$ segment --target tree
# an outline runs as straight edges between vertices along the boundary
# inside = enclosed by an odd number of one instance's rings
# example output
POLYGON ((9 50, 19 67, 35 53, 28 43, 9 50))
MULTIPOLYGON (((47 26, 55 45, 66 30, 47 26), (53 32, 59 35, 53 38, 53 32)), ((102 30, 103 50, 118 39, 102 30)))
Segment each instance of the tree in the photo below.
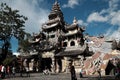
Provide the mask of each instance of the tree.
POLYGON ((113 50, 117 49, 117 44, 116 40, 113 40, 112 44, 112 48, 113 50))
POLYGON ((120 41, 116 42, 118 41, 114 40, 112 42, 112 49, 114 50, 117 49, 115 50, 120 50, 120 41))
POLYGON ((24 39, 19 41, 19 45, 18 52, 25 53, 29 53, 30 51, 31 45, 28 40, 28 38, 32 35, 28 34, 27 35, 24 39))
POLYGON ((120 50, 120 40, 117 45, 118 48, 116 49, 120 50))
POLYGON ((3 55, 2 56, 3 59, 5 59, 9 49, 10 49, 10 40, 13 36, 14 37, 20 41, 23 39, 24 39, 24 35, 27 33, 24 31, 25 24, 24 26, 26 19, 27 21, 27 17, 26 17, 22 15, 20 15, 18 10, 14 10, 5 3, 1 3, 0 8, 0 41, 2 41, 2 47, 1 45, 3 55))

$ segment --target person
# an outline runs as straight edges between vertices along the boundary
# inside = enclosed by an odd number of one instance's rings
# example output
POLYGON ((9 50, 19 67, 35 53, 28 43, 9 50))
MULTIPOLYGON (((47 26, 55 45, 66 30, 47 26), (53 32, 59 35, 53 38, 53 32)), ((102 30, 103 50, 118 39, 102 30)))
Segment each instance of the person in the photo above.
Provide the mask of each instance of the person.
POLYGON ((12 67, 12 72, 14 78, 15 76, 15 67, 12 67))
POLYGON ((82 75, 83 72, 81 68, 80 70, 80 74, 79 72, 80 78, 83 78, 83 73, 82 75))
POLYGON ((20 67, 20 77, 23 77, 22 73, 23 75, 23 69, 21 65, 20 67))
POLYGON ((73 65, 72 64, 71 62, 70 67, 71 79, 72 80, 77 80, 75 69, 73 65))
POLYGON ((43 74, 48 75, 49 73, 49 71, 46 65, 45 67, 45 71, 44 69, 43 74))
POLYGON ((2 65, 1 72, 1 77, 2 79, 5 78, 5 67, 6 66, 2 65))
POLYGON ((99 75, 99 80, 101 80, 101 71, 100 67, 97 71, 99 75))
POLYGON ((1 79, 1 75, 2 73, 1 74, 2 65, 1 63, 0 68, 0 77, 1 79))
POLYGON ((26 71, 27 77, 30 77, 29 68, 30 67, 26 67, 26 71))
POLYGON ((9 78, 10 76, 10 66, 7 66, 7 74, 9 78))
POLYGON ((115 79, 116 79, 120 78, 120 68, 116 68, 115 79))

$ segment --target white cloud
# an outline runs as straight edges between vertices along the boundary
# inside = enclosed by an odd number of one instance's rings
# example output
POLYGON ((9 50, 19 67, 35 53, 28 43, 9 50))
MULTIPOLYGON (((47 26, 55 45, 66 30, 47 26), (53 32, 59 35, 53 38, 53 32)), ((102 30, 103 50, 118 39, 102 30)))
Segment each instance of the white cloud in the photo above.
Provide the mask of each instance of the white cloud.
POLYGON ((21 54, 20 53, 16 52, 15 52, 12 54, 17 56, 21 54))
POLYGON ((78 20, 78 24, 81 25, 86 26, 89 25, 82 20, 78 20))
POLYGON ((87 22, 94 22, 92 21, 99 22, 103 22, 107 21, 107 17, 104 17, 97 12, 95 12, 91 14, 88 16, 87 22))
POLYGON ((74 8, 74 6, 79 5, 79 0, 68 0, 68 3, 63 5, 62 7, 65 8, 67 7, 74 8))
POLYGON ((110 14, 110 18, 111 18, 110 22, 112 25, 116 25, 120 26, 120 10, 116 12, 111 12, 110 14))
POLYGON ((110 34, 111 32, 112 34, 113 30, 112 32, 113 28, 109 28, 105 34, 103 35, 105 36, 109 36, 110 34))
POLYGON ((109 8, 108 9, 104 9, 99 12, 94 12, 89 15, 87 19, 87 23, 88 21, 89 23, 94 21, 95 22, 107 22, 113 25, 117 25, 120 26, 120 10, 116 9, 118 8, 118 4, 119 0, 111 0, 107 3, 109 3, 109 8), (103 15, 104 15, 104 16, 103 17, 103 15))
POLYGON ((94 12, 89 15, 87 19, 87 22, 93 22, 91 21, 101 22, 105 22, 109 21, 111 25, 112 24, 113 24, 116 18, 118 22, 119 20, 115 17, 118 16, 119 16, 119 11, 116 11, 118 6, 118 1, 120 0, 111 0, 107 3, 109 3, 109 8, 108 9, 104 9, 99 12, 94 12), (104 15, 104 16, 103 17, 103 15, 104 15))
POLYGON ((117 31, 114 31, 112 35, 110 35, 111 38, 118 39, 120 40, 120 26, 117 31))
POLYGON ((24 15, 24 16, 28 17, 28 19, 25 24, 25 30, 30 33, 35 32, 39 32, 40 28, 41 30, 41 26, 46 20, 47 22, 47 18, 49 11, 49 10, 42 8, 41 9, 41 5, 44 5, 44 1, 43 3, 44 0, 2 0, 4 1, 0 1, 1 2, 5 2, 9 5, 14 9, 16 9, 20 10, 20 14, 24 15))
POLYGON ((114 31, 115 32, 111 31, 114 29, 110 29, 106 32, 105 36, 109 39, 107 40, 114 40, 112 39, 120 40, 120 28, 119 26, 118 30, 114 31), (111 33, 112 33, 112 34, 111 35, 111 33))
POLYGON ((110 0, 109 3, 109 10, 111 11, 116 10, 119 4, 118 5, 119 0, 110 0))
POLYGON ((109 38, 113 39, 117 39, 118 40, 119 39, 120 41, 120 35, 119 37, 120 33, 120 9, 119 11, 118 6, 120 1, 118 0, 110 0, 109 2, 109 6, 108 10, 106 10, 108 13, 107 18, 108 16, 109 21, 108 22, 114 26, 119 26, 118 30, 117 30, 112 33, 110 33, 114 30, 113 29, 109 29, 112 31, 110 32, 105 33, 107 34, 109 38))
POLYGON ((104 9, 99 12, 94 12, 89 15, 87 19, 88 24, 89 23, 94 22, 106 22, 114 26, 119 26, 119 29, 113 32, 113 29, 111 28, 106 32, 105 36, 109 36, 111 38, 115 38, 113 39, 119 38, 120 40, 120 35, 119 37, 120 33, 120 11, 118 7, 119 7, 119 5, 120 1, 118 0, 110 0, 108 1, 109 7, 106 9, 104 9))

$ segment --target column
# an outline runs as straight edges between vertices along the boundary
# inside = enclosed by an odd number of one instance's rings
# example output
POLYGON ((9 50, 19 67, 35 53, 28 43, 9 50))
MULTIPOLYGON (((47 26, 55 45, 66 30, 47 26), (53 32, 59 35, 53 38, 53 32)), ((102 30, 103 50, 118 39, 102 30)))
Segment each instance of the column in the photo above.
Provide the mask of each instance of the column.
POLYGON ((53 74, 55 71, 55 59, 56 58, 52 57, 52 61, 51 68, 53 74))
POLYGON ((70 71, 69 67, 70 61, 68 59, 68 57, 65 57, 66 65, 66 71, 64 72, 69 73, 70 71))

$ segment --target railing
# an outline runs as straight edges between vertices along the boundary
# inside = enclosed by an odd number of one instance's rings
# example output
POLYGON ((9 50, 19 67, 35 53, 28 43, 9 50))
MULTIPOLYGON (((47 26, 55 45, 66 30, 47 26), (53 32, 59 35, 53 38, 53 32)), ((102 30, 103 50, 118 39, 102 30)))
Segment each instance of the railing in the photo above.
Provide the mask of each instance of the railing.
POLYGON ((66 47, 66 51, 73 50, 85 50, 86 49, 86 45, 81 46, 81 45, 77 46, 74 46, 66 47))

